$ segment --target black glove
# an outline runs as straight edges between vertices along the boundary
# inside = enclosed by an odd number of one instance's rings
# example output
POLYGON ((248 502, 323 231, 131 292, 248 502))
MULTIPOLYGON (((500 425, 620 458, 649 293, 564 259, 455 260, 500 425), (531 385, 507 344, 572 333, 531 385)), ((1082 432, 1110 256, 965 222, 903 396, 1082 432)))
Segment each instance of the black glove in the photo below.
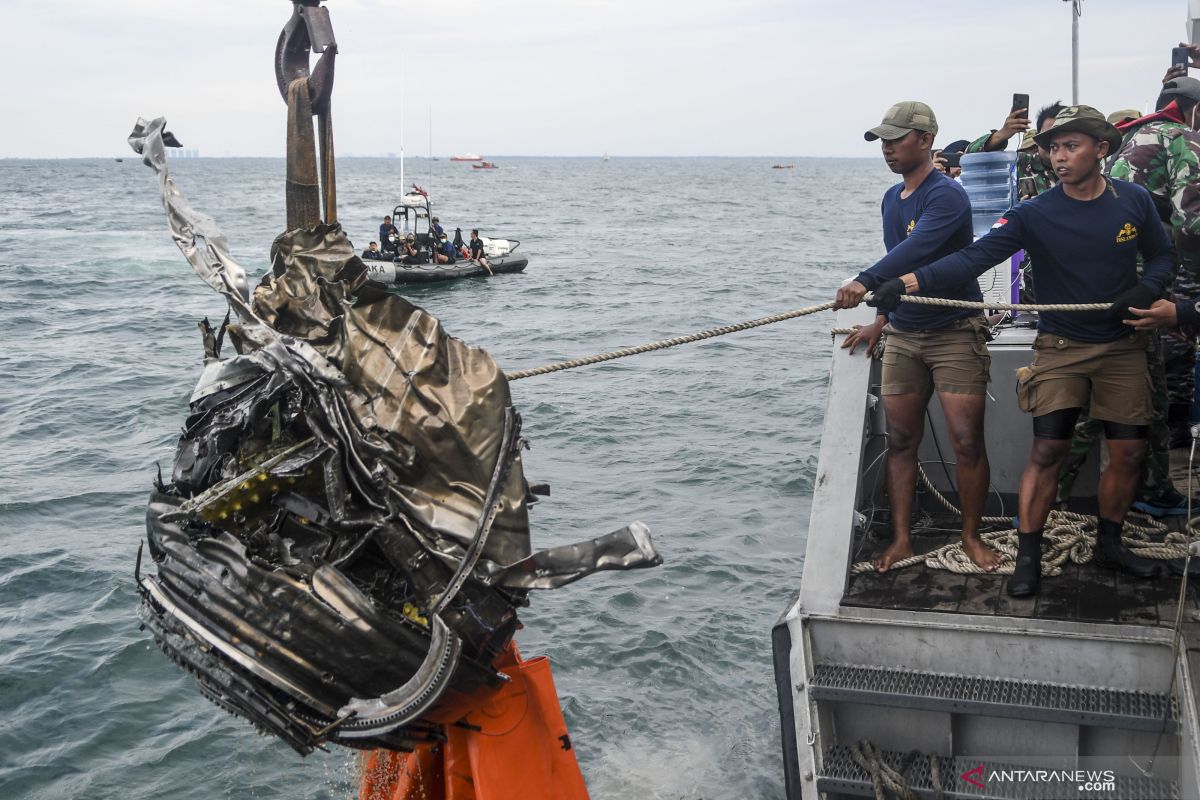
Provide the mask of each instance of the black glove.
POLYGON ((881 284, 874 290, 872 298, 866 301, 868 305, 875 307, 883 311, 890 312, 894 311, 900 306, 900 297, 906 294, 906 289, 903 280, 899 278, 893 278, 881 284))
POLYGON ((1114 300, 1114 306, 1109 312, 1110 317, 1114 319, 1131 319, 1135 316, 1129 312, 1128 308, 1148 309, 1158 298, 1161 294, 1144 283, 1140 283, 1125 291, 1114 300))

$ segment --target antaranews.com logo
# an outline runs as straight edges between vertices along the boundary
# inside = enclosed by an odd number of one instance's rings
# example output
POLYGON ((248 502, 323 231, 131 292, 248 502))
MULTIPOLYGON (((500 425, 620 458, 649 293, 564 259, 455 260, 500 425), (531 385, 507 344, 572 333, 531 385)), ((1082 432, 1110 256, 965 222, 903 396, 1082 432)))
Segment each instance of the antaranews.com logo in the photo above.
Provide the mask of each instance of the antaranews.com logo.
POLYGON ((960 775, 961 779, 981 789, 986 789, 989 784, 996 785, 1008 783, 1013 784, 1063 784, 1076 786, 1078 791, 1095 792, 1116 791, 1116 773, 1112 770, 1075 769, 1071 770, 1009 768, 995 769, 987 769, 983 763, 976 767, 960 775))

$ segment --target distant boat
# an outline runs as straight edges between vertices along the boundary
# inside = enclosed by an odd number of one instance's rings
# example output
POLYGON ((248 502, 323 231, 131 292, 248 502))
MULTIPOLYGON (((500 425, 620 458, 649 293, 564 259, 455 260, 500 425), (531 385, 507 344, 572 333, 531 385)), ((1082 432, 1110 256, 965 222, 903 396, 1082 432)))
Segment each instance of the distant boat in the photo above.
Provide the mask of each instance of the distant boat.
POLYGON ((469 154, 456 155, 451 157, 449 161, 462 162, 478 162, 483 161, 483 157, 479 155, 467 153, 469 154))
POLYGON ((496 169, 499 167, 492 162, 482 161, 480 163, 472 164, 472 169, 496 169))
POLYGON ((601 160, 604 162, 608 162, 610 159, 609 154, 606 152, 602 155, 601 160))
POLYGON ((120 157, 116 158, 113 160, 117 163, 123 163, 123 158, 118 158, 120 157))
POLYGON ((772 169, 793 169, 795 165, 793 164, 776 164, 772 166, 772 169))

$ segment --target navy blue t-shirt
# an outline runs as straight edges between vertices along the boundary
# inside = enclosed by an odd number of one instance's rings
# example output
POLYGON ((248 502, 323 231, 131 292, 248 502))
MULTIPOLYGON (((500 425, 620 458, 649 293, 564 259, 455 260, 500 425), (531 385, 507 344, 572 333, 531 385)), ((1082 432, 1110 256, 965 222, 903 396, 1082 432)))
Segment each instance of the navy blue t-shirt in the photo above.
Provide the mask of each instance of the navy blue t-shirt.
MULTIPOLYGON (((915 271, 921 290, 937 295, 940 287, 959 285, 965 278, 977 276, 1022 248, 1029 254, 1035 295, 1039 303, 1080 303, 1109 302, 1138 283, 1137 264, 1139 251, 1144 263, 1141 281, 1161 293, 1170 281, 1175 259, 1173 246, 1162 225, 1149 192, 1141 186, 1118 180, 1110 180, 1104 193, 1089 202, 1068 197, 1061 184, 1007 211, 987 235, 966 249, 915 271)), ((1107 342, 1132 334, 1131 328, 1110 317, 1108 312, 1041 312, 1039 330, 1082 341, 1107 342)))
MULTIPOLYGON (((872 291, 888 279, 900 277, 969 245, 973 240, 970 203, 963 187, 934 169, 910 196, 901 199, 903 183, 893 186, 886 192, 881 205, 885 246, 889 253, 874 265, 857 276, 856 280, 872 291)), ((981 314, 979 310, 942 308, 903 302, 898 309, 889 315, 889 321, 897 330, 906 331, 942 329, 961 318, 981 314)), ((936 295, 955 299, 981 301, 982 297, 977 280, 973 277, 961 281, 936 295)))

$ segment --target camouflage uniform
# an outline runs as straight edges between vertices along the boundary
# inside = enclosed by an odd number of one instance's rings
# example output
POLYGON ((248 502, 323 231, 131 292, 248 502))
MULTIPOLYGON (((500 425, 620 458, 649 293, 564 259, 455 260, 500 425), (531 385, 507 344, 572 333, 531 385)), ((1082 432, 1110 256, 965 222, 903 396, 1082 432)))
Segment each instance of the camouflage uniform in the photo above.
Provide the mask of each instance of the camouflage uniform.
MULTIPOLYGON (((1172 231, 1182 267, 1173 284, 1173 292, 1179 299, 1200 300, 1200 137, 1181 123, 1155 120, 1126 133, 1122 148, 1109 160, 1110 177, 1139 184, 1150 191, 1162 220, 1172 231)), ((1146 472, 1136 500, 1151 502, 1176 489, 1169 473, 1170 430, 1167 423, 1170 404, 1190 406, 1195 382, 1195 338, 1182 342, 1172 336, 1163 334, 1149 343, 1148 357, 1155 414, 1149 430, 1146 472)), ((1069 495, 1077 473, 1102 430, 1101 424, 1085 416, 1077 424, 1072 441, 1071 450, 1060 477, 1057 500, 1062 503, 1069 495)))
MULTIPOLYGON (((1181 266, 1172 288, 1176 299, 1194 302, 1200 299, 1200 137, 1183 124, 1169 121, 1155 121, 1143 125, 1126 134, 1124 145, 1110 164, 1110 177, 1137 183, 1150 191, 1161 218, 1173 234, 1181 266)), ((1164 336, 1164 348, 1169 404, 1191 407, 1195 385, 1195 366, 1196 350, 1194 332, 1190 330, 1188 339, 1183 341, 1171 336, 1164 336)))

